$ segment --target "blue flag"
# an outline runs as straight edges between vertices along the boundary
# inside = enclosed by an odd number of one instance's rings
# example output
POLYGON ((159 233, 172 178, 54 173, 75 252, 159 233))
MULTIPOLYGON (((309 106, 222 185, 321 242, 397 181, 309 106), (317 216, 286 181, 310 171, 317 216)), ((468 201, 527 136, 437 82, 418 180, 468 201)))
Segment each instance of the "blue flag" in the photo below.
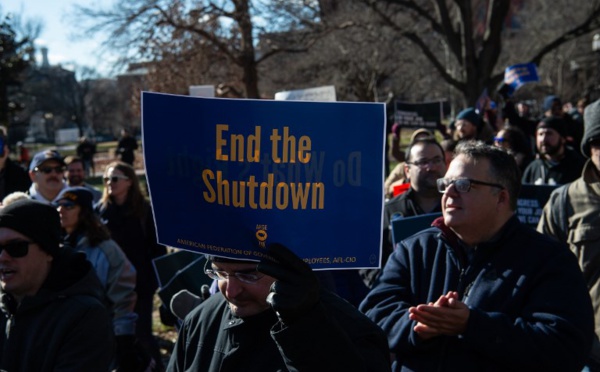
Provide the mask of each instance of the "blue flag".
POLYGON ((143 140, 145 166, 159 242, 169 246, 220 256, 249 260, 260 260, 268 243, 277 242, 287 246, 315 269, 379 267, 382 234, 385 106, 379 103, 307 102, 205 98, 169 95, 143 92, 142 96, 143 140))
POLYGON ((536 65, 533 63, 528 63, 524 64, 518 64, 505 68, 504 83, 511 87, 514 92, 523 85, 527 83, 534 82, 538 82, 539 78, 536 65))

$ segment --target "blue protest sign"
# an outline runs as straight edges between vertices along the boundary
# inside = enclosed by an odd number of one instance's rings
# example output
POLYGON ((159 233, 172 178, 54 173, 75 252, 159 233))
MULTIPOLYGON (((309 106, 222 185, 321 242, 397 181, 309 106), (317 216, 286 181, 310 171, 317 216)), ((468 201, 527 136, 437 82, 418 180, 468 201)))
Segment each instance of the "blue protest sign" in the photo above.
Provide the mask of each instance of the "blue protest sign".
POLYGON ((549 199, 551 192, 559 186, 557 185, 543 185, 523 184, 517 201, 517 207, 516 214, 521 222, 530 226, 535 229, 537 226, 545 205, 549 199))
POLYGON ((146 172, 157 230, 158 242, 169 246, 231 258, 259 260, 268 244, 276 241, 287 246, 316 269, 368 268, 379 266, 382 229, 385 120, 385 105, 375 103, 309 102, 219 99, 169 95, 143 92, 142 97, 143 143, 146 172))
POLYGON ((442 213, 430 213, 421 215, 406 217, 402 217, 396 218, 391 221, 392 225, 392 238, 394 247, 401 241, 422 230, 429 228, 434 220, 442 215, 442 213))
POLYGON ((533 63, 528 63, 524 64, 518 64, 505 68, 504 83, 511 87, 513 91, 515 91, 525 84, 531 82, 538 82, 539 78, 536 65, 533 63))

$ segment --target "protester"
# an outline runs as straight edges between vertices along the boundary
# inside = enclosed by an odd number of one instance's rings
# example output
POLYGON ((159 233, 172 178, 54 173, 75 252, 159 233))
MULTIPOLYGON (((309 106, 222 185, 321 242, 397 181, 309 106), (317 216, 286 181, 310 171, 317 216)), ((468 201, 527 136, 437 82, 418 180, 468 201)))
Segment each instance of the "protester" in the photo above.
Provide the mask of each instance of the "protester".
POLYGON ((92 267, 83 254, 59 248, 60 236, 60 222, 58 212, 52 206, 25 198, 0 209, 0 307, 5 316, 0 316, 0 325, 4 331, 0 337, 0 370, 40 372, 49 371, 92 371, 107 372, 113 355, 114 342, 109 314, 103 302, 103 289, 92 267))
POLYGON ((572 181, 579 177, 585 160, 574 150, 566 146, 566 124, 562 119, 555 117, 547 117, 539 121, 536 132, 536 145, 539 156, 528 165, 523 173, 522 179, 522 183, 526 184, 545 185, 561 185, 572 181))
POLYGON ((92 142, 86 137, 82 136, 78 145, 76 149, 77 156, 81 159, 84 168, 85 176, 89 177, 95 174, 95 169, 94 156, 96 152, 96 145, 92 142))
POLYGON ((54 202, 60 191, 67 186, 63 179, 65 164, 61 155, 55 150, 46 150, 36 154, 30 164, 29 174, 32 184, 28 191, 31 198, 49 204, 54 202))
POLYGON ((514 157, 521 172, 522 173, 533 160, 534 156, 525 134, 518 128, 514 126, 506 126, 497 133, 494 138, 494 145, 505 149, 514 157))
POLYGON ((589 371, 600 371, 600 343, 598 339, 600 335, 600 277, 598 273, 600 269, 600 187, 600 122, 600 101, 596 101, 587 107, 584 114, 585 132, 582 140, 581 151, 588 159, 580 177, 572 183, 560 187, 552 193, 549 200, 545 206, 537 228, 541 232, 568 244, 577 258, 591 296, 594 308, 596 336, 588 365, 589 371))
POLYGON ((120 161, 124 162, 133 166, 135 158, 135 150, 137 150, 138 146, 137 140, 133 137, 127 129, 122 129, 121 134, 121 138, 117 145, 116 153, 120 161))
POLYGON ((391 351, 395 357, 394 371, 534 371, 580 371, 586 361, 592 343, 594 323, 590 297, 575 258, 564 245, 520 223, 515 213, 520 186, 518 167, 513 157, 500 148, 470 141, 457 145, 455 156, 444 178, 438 180, 438 187, 442 195, 443 215, 431 227, 404 240, 396 247, 375 286, 359 308, 387 333, 391 351))
POLYGON ((563 109, 563 105, 561 100, 558 96, 550 95, 545 97, 542 107, 545 118, 559 118, 564 121, 565 129, 565 136, 566 143, 578 152, 580 147, 581 141, 583 134, 583 123, 575 120, 567 113, 563 109))
POLYGON ((27 191, 31 185, 31 181, 26 170, 12 160, 9 156, 10 152, 7 144, 7 140, 6 136, 2 130, 0 130, 0 148, 1 152, 0 157, 0 199, 13 192, 20 191, 27 191))
POLYGON ((150 205, 142 194, 138 179, 132 166, 122 162, 113 162, 107 166, 104 176, 105 187, 102 198, 96 207, 97 211, 109 230, 112 238, 116 241, 137 271, 136 288, 137 299, 135 311, 139 316, 136 329, 136 335, 139 341, 151 354, 159 369, 162 368, 160 351, 157 342, 152 333, 152 316, 154 304, 154 296, 158 284, 152 263, 152 259, 165 254, 167 248, 157 243, 154 222, 150 205))
POLYGON ((209 257, 205 273, 218 281, 220 292, 209 297, 186 317, 174 348, 167 371, 350 371, 390 371, 389 350, 383 332, 351 305, 330 292, 320 288, 316 277, 308 265, 281 244, 270 244, 266 251, 269 256, 259 263, 214 257, 209 257))
MULTIPOLYGON (((407 158, 404 167, 410 183, 410 189, 386 202, 384 207, 383 228, 382 266, 393 251, 393 242, 391 225, 393 219, 400 217, 408 217, 430 213, 441 212, 441 195, 437 190, 436 179, 443 177, 446 170, 444 151, 434 137, 416 138, 409 146, 406 152, 407 158)), ((368 288, 372 287, 381 270, 375 269, 364 269, 359 272, 368 288)))
MULTIPOLYGON (((61 225, 64 231, 63 244, 65 248, 84 253, 92 265, 102 285, 109 305, 109 309, 113 322, 113 330, 116 337, 117 347, 117 360, 120 371, 140 370, 144 361, 140 359, 135 347, 135 332, 137 315, 134 311, 136 296, 134 290, 136 282, 136 271, 116 242, 110 238, 110 233, 93 211, 93 196, 86 187, 70 187, 63 190, 58 197, 56 204, 60 217, 61 225)), ((148 358, 144 363, 150 363, 148 358)))
MULTIPOLYGON (((402 157, 402 161, 396 165, 385 180, 384 185, 386 192, 386 197, 390 198, 394 196, 394 187, 401 184, 407 182, 407 176, 405 172, 405 154, 403 153, 402 157)), ((410 140, 411 144, 417 138, 431 137, 435 138, 432 132, 424 128, 419 128, 412 133, 410 140)))
POLYGON ((18 161, 22 168, 26 170, 29 169, 29 165, 31 160, 29 149, 23 144, 24 143, 20 141, 15 145, 17 146, 18 154, 18 161))
POLYGON ((102 196, 102 192, 98 189, 89 183, 85 182, 86 173, 84 169, 84 163, 82 159, 76 156, 68 156, 64 159, 66 167, 65 175, 68 187, 75 187, 79 186, 84 187, 90 191, 93 196, 94 203, 98 202, 102 196))
POLYGON ((492 143, 493 134, 494 132, 489 123, 485 122, 479 113, 473 108, 466 108, 457 115, 455 122, 455 140, 459 141, 474 140, 481 140, 488 143, 492 143))

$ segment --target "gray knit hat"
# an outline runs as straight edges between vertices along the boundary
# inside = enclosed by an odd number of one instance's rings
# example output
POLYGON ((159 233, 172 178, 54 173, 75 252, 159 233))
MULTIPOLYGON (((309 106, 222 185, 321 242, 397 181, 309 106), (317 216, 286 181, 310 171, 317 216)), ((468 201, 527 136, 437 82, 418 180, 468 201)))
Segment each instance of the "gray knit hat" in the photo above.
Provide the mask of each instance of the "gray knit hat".
POLYGON ((584 127, 585 125, 584 134, 581 144, 581 151, 586 157, 590 158, 590 147, 589 143, 593 140, 600 139, 600 100, 597 100, 586 107, 584 113, 584 127))

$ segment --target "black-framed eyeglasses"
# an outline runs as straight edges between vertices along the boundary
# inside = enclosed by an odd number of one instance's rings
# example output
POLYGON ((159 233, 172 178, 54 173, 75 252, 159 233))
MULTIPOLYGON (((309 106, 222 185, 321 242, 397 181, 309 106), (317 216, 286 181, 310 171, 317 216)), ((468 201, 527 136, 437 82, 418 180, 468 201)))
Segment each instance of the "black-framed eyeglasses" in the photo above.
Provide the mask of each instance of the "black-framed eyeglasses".
POLYGON ((453 184, 457 192, 462 193, 466 193, 470 191, 472 184, 482 185, 504 189, 505 187, 499 184, 486 182, 467 178, 451 179, 441 178, 436 180, 439 193, 445 193, 448 188, 453 184))
POLYGON ((21 240, 14 240, 16 241, 11 241, 5 244, 0 245, 0 252, 5 251, 13 258, 18 258, 25 257, 28 253, 28 248, 30 244, 34 244, 34 242, 21 240))
POLYGON ((129 179, 129 177, 122 175, 114 175, 112 176, 103 178, 104 183, 108 183, 109 181, 112 183, 116 183, 120 180, 122 179, 124 180, 129 179))
POLYGON ((63 166, 57 166, 53 167, 47 166, 43 166, 45 167, 37 167, 33 170, 36 172, 40 172, 45 174, 49 174, 54 171, 56 173, 64 173, 65 169, 65 167, 63 166))
POLYGON ((412 162, 406 162, 406 164, 410 165, 414 165, 420 168, 424 168, 428 166, 432 166, 430 167, 437 166, 441 164, 442 164, 443 160, 442 158, 438 156, 431 159, 423 159, 412 162))
POLYGON ((228 273, 222 270, 214 270, 210 265, 209 261, 206 262, 204 271, 207 276, 218 281, 227 280, 231 277, 234 277, 238 280, 244 283, 249 284, 254 284, 258 282, 264 275, 255 270, 247 272, 240 272, 228 273))

